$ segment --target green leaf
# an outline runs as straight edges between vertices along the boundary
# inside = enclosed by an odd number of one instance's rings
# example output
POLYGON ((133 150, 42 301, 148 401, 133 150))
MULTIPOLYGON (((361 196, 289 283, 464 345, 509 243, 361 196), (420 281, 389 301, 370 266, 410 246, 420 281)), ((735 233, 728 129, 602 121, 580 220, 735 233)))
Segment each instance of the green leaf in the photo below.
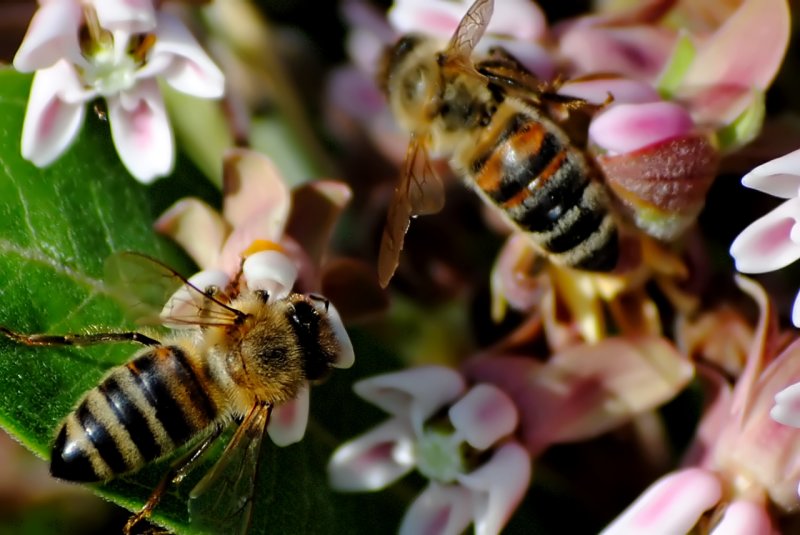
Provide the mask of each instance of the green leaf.
MULTIPOLYGON (((40 170, 19 156, 19 139, 31 77, 0 69, 0 281, 0 324, 16 331, 58 333, 134 329, 117 303, 105 295, 101 277, 106 256, 125 249, 147 253, 190 275, 192 267, 177 248, 151 231, 155 215, 178 196, 199 194, 211 198, 206 182, 181 159, 176 174, 148 189, 131 178, 120 163, 110 139, 108 125, 90 113, 77 142, 52 166, 40 170)), ((364 417, 365 404, 353 396, 350 386, 356 375, 375 371, 363 365, 356 370, 337 372, 328 383, 312 391, 312 419, 305 441, 287 448, 278 448, 267 440, 263 444, 255 497, 253 533, 280 532, 367 532, 395 530, 406 502, 392 494, 398 490, 368 495, 346 495, 333 492, 326 483, 325 465, 332 449, 382 417, 377 410, 364 417)), ((2 338, 0 342, 0 425, 38 455, 47 460, 56 429, 85 391, 94 387, 109 369, 128 360, 137 348, 127 343, 80 348, 26 347, 2 338)), ((134 510, 141 506, 170 464, 170 458, 148 466, 137 473, 95 487, 96 493, 134 510)), ((189 491, 222 448, 218 448, 183 484, 170 490, 155 511, 154 520, 180 533, 189 533, 187 505, 189 491)), ((359 361, 389 366, 391 361, 364 337, 353 336, 359 361)))

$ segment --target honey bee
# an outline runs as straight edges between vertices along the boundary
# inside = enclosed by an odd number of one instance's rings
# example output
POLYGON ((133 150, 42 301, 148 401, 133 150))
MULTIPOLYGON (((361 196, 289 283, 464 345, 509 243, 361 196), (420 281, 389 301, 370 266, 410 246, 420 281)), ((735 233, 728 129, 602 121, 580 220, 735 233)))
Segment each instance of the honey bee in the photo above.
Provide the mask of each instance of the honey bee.
MULTIPOLYGON (((605 182, 599 164, 569 136, 564 120, 572 110, 590 111, 603 106, 555 93, 558 84, 545 85, 508 53, 500 49, 490 49, 488 55, 473 62, 471 57, 488 24, 493 10, 493 0, 476 0, 459 24, 448 45, 442 50, 436 40, 413 34, 402 37, 386 54, 379 78, 396 121, 412 134, 402 174, 390 205, 378 260, 378 275, 385 288, 396 269, 410 218, 439 211, 444 203, 443 188, 428 160, 428 153, 450 157, 449 164, 491 206, 497 207, 506 220, 529 237, 532 244, 555 264, 595 272, 613 272, 620 266, 622 226, 627 222, 616 210, 617 198, 605 182)), ((705 138, 698 137, 689 141, 699 156, 697 165, 681 163, 688 173, 707 174, 717 161, 705 138)), ((709 181, 704 177, 691 183, 693 199, 703 200, 709 181)), ((682 216, 669 232, 676 235, 690 220, 682 216)), ((658 187, 639 187, 653 192, 658 187)), ((664 174, 673 172, 664 164, 664 174)), ((684 176, 673 177, 688 183, 684 176)), ((690 208, 699 211, 697 202, 690 208)))
POLYGON ((199 288, 154 259, 134 253, 122 253, 111 257, 106 265, 113 287, 148 281, 147 297, 129 295, 140 306, 163 307, 162 291, 176 296, 159 315, 162 324, 199 327, 173 331, 161 339, 137 332, 59 335, 21 334, 0 326, 0 332, 15 342, 33 346, 80 345, 130 341, 146 346, 126 363, 110 370, 97 386, 87 392, 61 424, 52 449, 50 472, 57 478, 78 482, 105 482, 120 475, 133 472, 191 442, 195 442, 186 455, 179 459, 153 492, 143 508, 124 526, 126 534, 155 508, 170 482, 178 483, 231 422, 241 421, 220 459, 191 492, 192 522, 212 523, 215 533, 247 530, 260 445, 273 407, 295 398, 308 382, 323 379, 334 366, 348 367, 353 361, 353 349, 336 309, 323 297, 293 293, 275 300, 265 291, 253 291, 237 278, 225 288, 199 288), (174 282, 184 288, 177 294, 174 282))

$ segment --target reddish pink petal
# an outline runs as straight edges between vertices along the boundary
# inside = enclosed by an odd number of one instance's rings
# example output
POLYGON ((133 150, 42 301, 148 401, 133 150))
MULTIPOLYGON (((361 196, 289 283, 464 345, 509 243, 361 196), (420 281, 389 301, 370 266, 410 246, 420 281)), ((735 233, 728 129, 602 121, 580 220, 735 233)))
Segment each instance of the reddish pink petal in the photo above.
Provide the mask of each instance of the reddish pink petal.
POLYGON ((505 444, 496 451, 490 460, 469 474, 459 477, 459 481, 466 487, 473 491, 473 512, 476 535, 492 535, 499 534, 525 495, 531 482, 531 460, 525 448, 513 441, 505 444))
POLYGON ((518 421, 517 411, 511 399, 502 391, 493 385, 485 384, 478 384, 471 389, 449 409, 448 415, 457 433, 461 436, 473 447, 481 450, 485 450, 502 438, 509 435, 516 429, 518 421))
POLYGON ((702 417, 693 441, 684 456, 681 465, 688 468, 693 466, 711 468, 715 466, 714 447, 731 447, 721 440, 725 427, 731 423, 732 419, 733 394, 729 383, 717 370, 698 365, 697 369, 703 390, 704 403, 702 417))
POLYGON ((155 80, 146 80, 138 83, 130 92, 122 94, 118 97, 107 97, 109 121, 114 142, 121 160, 131 174, 141 182, 148 183, 171 172, 174 162, 174 143, 170 126, 160 91, 155 80))
POLYGON ((718 85, 736 85, 749 88, 766 89, 773 79, 784 57, 788 44, 790 32, 790 14, 786 0, 745 0, 738 9, 699 50, 682 84, 687 87, 708 87, 718 85), (743 46, 744 43, 757 44, 757 46, 743 46))
POLYGON ((640 79, 651 79, 658 75, 672 52, 675 36, 673 32, 653 26, 603 27, 590 27, 576 26, 565 33, 560 43, 560 52, 575 64, 575 74, 613 73, 640 79))
POLYGON ((750 501, 740 499, 735 500, 726 507, 723 517, 711 531, 711 535, 771 535, 776 533, 775 528, 772 523, 770 513, 765 505, 760 505, 750 501))
POLYGON ((307 382, 294 399, 278 405, 273 409, 267 429, 270 438, 277 446, 284 447, 299 442, 304 436, 308 421, 310 404, 310 389, 307 382))
POLYGON ((444 406, 458 398, 465 389, 465 381, 457 371, 441 366, 425 366, 377 376, 356 382, 353 390, 360 396, 393 415, 409 419, 417 430, 421 431, 424 421, 444 406))
POLYGON ((399 535, 458 535, 464 532, 472 521, 473 511, 473 505, 471 493, 466 489, 457 485, 442 485, 432 482, 413 502, 406 513, 399 529, 399 535))
POLYGON ((397 419, 391 419, 368 432, 338 447, 334 452, 328 464, 328 475, 331 486, 337 490, 350 491, 379 490, 389 485, 409 472, 416 464, 413 445, 413 432, 408 422, 397 419))
POLYGON ((686 469, 663 477, 653 484, 627 509, 611 524, 603 530, 602 535, 633 535, 641 533, 689 533, 703 513, 718 503, 722 496, 721 484, 716 475, 709 471, 697 469, 686 469))
POLYGON ((785 202, 766 215, 755 221, 739 234, 732 244, 729 253, 734 257, 737 270, 746 273, 763 273, 783 268, 800 258, 800 241, 795 236, 800 230, 797 225, 800 214, 800 198, 794 198, 785 202))
POLYGON ((60 61, 52 67, 38 71, 34 76, 23 126, 21 148, 22 156, 36 165, 42 167, 50 164, 62 154, 75 138, 84 120, 85 102, 69 103, 62 99, 61 93, 75 89, 79 83, 73 67, 64 61, 60 61))
POLYGON ((34 15, 24 38, 13 60, 14 67, 21 72, 31 72, 53 66, 57 62, 62 59, 76 60, 81 57, 78 33, 82 19, 82 12, 80 2, 71 0, 43 2, 34 15))
POLYGON ((613 153, 625 153, 635 151, 655 143, 687 134, 693 129, 693 122, 688 112, 679 105, 668 102, 652 102, 640 104, 625 104, 615 105, 595 118, 590 125, 589 134, 594 143, 613 153))
POLYGON ((327 254, 330 240, 340 216, 352 197, 352 192, 349 186, 342 182, 330 180, 317 180, 302 185, 294 190, 292 196, 292 203, 293 209, 286 227, 286 233, 296 240, 306 253, 314 267, 320 267, 327 254))
POLYGON ((177 202, 161 215, 154 225, 157 231, 175 240, 201 269, 209 269, 213 267, 218 267, 219 254, 225 239, 229 231, 226 223, 217 212, 203 201, 193 198, 186 198, 177 202))

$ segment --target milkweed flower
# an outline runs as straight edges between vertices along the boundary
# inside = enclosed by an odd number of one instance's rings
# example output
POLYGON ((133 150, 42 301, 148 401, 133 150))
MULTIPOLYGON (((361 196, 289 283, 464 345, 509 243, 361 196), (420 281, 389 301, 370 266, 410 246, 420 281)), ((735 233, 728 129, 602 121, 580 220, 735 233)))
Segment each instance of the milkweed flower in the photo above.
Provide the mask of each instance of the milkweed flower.
POLYGON ((713 534, 770 535, 776 531, 776 515, 795 512, 800 504, 797 485, 800 478, 800 465, 797 460, 800 449, 800 431, 774 421, 798 424, 796 414, 790 415, 796 405, 796 390, 793 386, 800 378, 800 344, 796 341, 778 355, 774 312, 763 289, 756 283, 740 277, 739 286, 757 301, 761 310, 761 318, 751 345, 744 370, 733 387, 716 369, 701 368, 709 401, 681 468, 663 477, 652 485, 625 511, 603 531, 603 535, 623 535, 648 532, 667 533, 686 533, 703 521, 706 531, 713 534), (779 404, 769 416, 775 398, 779 404))
POLYGON ((415 468, 430 481, 428 486, 415 500, 406 513, 399 530, 401 534, 460 534, 473 522, 478 535, 498 534, 525 494, 531 478, 531 464, 528 452, 511 436, 518 424, 517 410, 507 395, 493 385, 478 384, 468 389, 462 376, 448 367, 428 366, 369 378, 353 385, 357 394, 391 414, 390 420, 336 449, 328 465, 329 478, 334 488, 345 491, 362 491, 379 490, 391 484, 415 468))
MULTIPOLYGON (((256 152, 244 149, 233 149, 225 156, 225 195, 222 215, 195 197, 179 201, 163 214, 155 224, 156 229, 176 240, 203 270, 188 279, 196 288, 205 289, 211 287, 224 288, 237 278, 250 290, 265 290, 270 301, 285 298, 295 286, 304 257, 297 243, 287 241, 284 236, 291 205, 290 193, 274 165, 268 158, 256 152)), ((293 444, 303 438, 308 420, 310 401, 310 390, 306 384, 295 399, 274 407, 267 430, 273 442, 281 446, 293 444)), ((334 367, 349 368, 354 363, 354 352, 338 311, 332 303, 327 303, 327 312, 342 347, 334 367)), ((182 316, 180 308, 191 302, 191 290, 183 286, 165 304, 162 315, 168 317, 182 316)), ((167 324, 175 328, 186 327, 167 320, 167 324)))
POLYGON ((15 68, 22 72, 35 72, 22 132, 22 156, 41 168, 52 163, 72 144, 83 122, 87 103, 99 97, 105 99, 112 136, 120 158, 130 173, 142 182, 147 183, 170 172, 174 163, 174 141, 157 79, 162 79, 176 90, 203 98, 220 98, 224 92, 224 77, 181 21, 172 14, 157 10, 150 0, 127 2, 119 0, 42 0, 13 62, 15 68))

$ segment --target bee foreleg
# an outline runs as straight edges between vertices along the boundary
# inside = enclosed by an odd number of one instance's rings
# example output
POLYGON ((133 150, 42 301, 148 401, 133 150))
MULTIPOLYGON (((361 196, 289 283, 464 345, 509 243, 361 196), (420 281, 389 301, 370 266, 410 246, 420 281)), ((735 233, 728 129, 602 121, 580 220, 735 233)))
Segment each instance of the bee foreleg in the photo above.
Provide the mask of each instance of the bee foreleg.
POLYGON ((104 343, 123 342, 131 342, 140 343, 144 345, 162 345, 159 341, 137 332, 100 333, 92 334, 73 334, 59 335, 37 334, 25 334, 14 332, 7 328, 0 326, 0 333, 14 341, 29 346, 50 346, 54 345, 81 346, 104 343))
POLYGON ((212 432, 184 455, 175 461, 151 494, 143 507, 135 514, 131 516, 123 528, 123 535, 129 535, 134 527, 142 520, 149 517, 153 510, 158 504, 169 486, 179 484, 195 466, 197 462, 220 435, 225 427, 216 425, 212 432))

